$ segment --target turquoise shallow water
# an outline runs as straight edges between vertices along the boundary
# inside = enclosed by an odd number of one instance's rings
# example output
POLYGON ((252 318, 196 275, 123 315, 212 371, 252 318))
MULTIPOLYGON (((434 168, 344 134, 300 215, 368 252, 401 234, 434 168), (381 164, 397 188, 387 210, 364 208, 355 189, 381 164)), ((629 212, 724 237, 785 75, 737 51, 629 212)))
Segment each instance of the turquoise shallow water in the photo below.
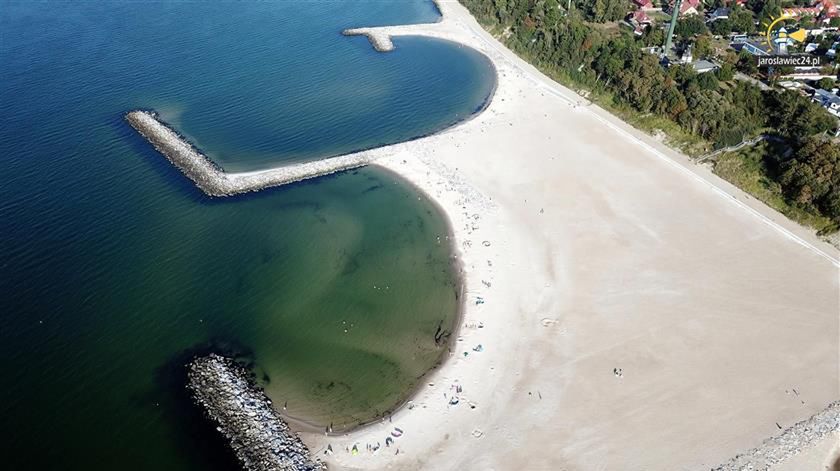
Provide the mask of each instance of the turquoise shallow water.
POLYGON ((10 469, 228 469, 232 464, 213 433, 184 401, 179 367, 194 352, 222 348, 249 358, 274 401, 288 402, 289 415, 320 425, 350 426, 394 406, 444 351, 433 339, 437 327, 452 325, 458 303, 444 220, 428 200, 384 170, 367 169, 225 200, 207 199, 123 121, 123 113, 134 108, 155 108, 229 170, 247 169, 341 153, 427 134, 452 124, 481 106, 494 85, 490 65, 474 52, 440 41, 404 37, 393 54, 376 54, 364 38, 342 38, 339 30, 351 26, 432 21, 438 16, 430 2, 80 2, 3 2, 0 6, 0 190, 0 415, 6 436, 0 443, 10 469))

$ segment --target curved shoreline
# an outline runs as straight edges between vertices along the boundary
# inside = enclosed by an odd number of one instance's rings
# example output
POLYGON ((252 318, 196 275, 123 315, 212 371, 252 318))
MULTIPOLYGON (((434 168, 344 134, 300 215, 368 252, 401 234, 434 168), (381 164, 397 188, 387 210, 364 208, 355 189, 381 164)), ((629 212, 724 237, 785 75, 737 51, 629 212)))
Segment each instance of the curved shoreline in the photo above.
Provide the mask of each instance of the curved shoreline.
MULTIPOLYGON (((362 167, 372 163, 372 157, 367 156, 368 151, 345 155, 350 164, 333 167, 334 159, 322 160, 316 171, 310 171, 304 164, 294 165, 290 173, 288 165, 261 171, 241 173, 226 173, 184 138, 157 118, 153 111, 137 110, 126 114, 126 120, 162 154, 200 189, 209 196, 221 197, 259 190, 362 167)), ((443 206, 434 198, 411 181, 402 177, 398 172, 383 166, 376 166, 384 173, 402 179, 401 183, 407 185, 426 198, 433 206, 443 220, 450 250, 450 264, 455 276, 457 305, 455 315, 449 328, 448 339, 437 360, 416 381, 389 410, 366 421, 335 432, 326 432, 328 436, 344 435, 378 422, 406 406, 422 387, 425 379, 444 365, 454 346, 465 309, 465 285, 463 271, 452 222, 443 206)), ((296 430, 316 433, 323 431, 320 427, 299 418, 280 413, 287 422, 295 426, 296 430)), ((485 110, 492 99, 492 92, 483 104, 481 111, 485 110)))
MULTIPOLYGON (((457 2, 437 1, 444 20, 436 24, 353 28, 344 33, 366 36, 375 50, 392 50, 394 36, 415 35, 445 39, 470 47, 489 57, 497 72, 497 92, 488 110, 455 132, 402 146, 399 153, 376 161, 417 185, 444 207, 456 230, 456 242, 464 247, 466 305, 458 339, 469 358, 457 355, 447 360, 411 399, 417 407, 394 414, 393 423, 370 424, 342 437, 303 436, 316 454, 330 444, 336 449, 380 441, 397 425, 411 436, 397 439, 397 456, 335 454, 325 460, 344 469, 502 469, 524 465, 539 469, 590 468, 619 463, 649 470, 653 462, 665 467, 710 464, 733 455, 733 445, 768 435, 754 432, 776 409, 739 414, 724 443, 711 445, 698 452, 687 446, 669 453, 663 446, 646 455, 638 451, 655 439, 655 430, 641 428, 631 436, 624 434, 642 414, 660 423, 673 439, 708 440, 709 418, 743 405, 744 390, 721 392, 691 350, 676 349, 668 359, 647 359, 648 347, 639 344, 651 330, 662 328, 660 305, 648 299, 658 283, 675 283, 650 270, 670 270, 679 276, 688 276, 654 249, 705 250, 717 255, 717 248, 687 235, 682 218, 665 219, 649 210, 661 204, 661 195, 650 196, 651 188, 691 194, 692 211, 721 223, 709 230, 730 243, 736 230, 759 232, 763 238, 754 247, 781 247, 790 258, 786 223, 774 221, 775 213, 763 207, 752 211, 753 202, 715 177, 704 173, 680 155, 595 106, 581 106, 582 98, 548 79, 494 40, 457 2), (630 293, 622 280, 612 280, 629 261, 638 269, 650 262, 647 284, 630 293), (643 396, 652 388, 681 391, 698 406, 689 411, 664 398, 643 396), (456 383, 479 409, 448 405, 443 398, 456 383), (612 305, 589 306, 589 296, 597 298, 603 288, 605 301, 619 293, 627 297, 627 306, 614 313, 612 305), (633 378, 614 381, 612 361, 637 362, 633 378), (604 336, 584 327, 606 313, 613 315, 604 336), (595 388, 610 402, 593 405, 582 391, 595 388), (631 175, 649 185, 642 188, 614 175, 631 175), (586 240, 601 241, 603 254, 591 252, 586 240), (470 303, 474 295, 492 298, 486 307, 470 303), (638 251, 611 250, 617 241, 636 247, 638 251), (580 169, 597 163, 605 165, 606 174, 580 169), (462 188, 457 180, 462 174, 479 187, 462 188), (584 279, 594 267, 600 268, 603 278, 584 279), (604 448, 604 442, 627 443, 628 447, 604 448), (472 214, 481 214, 481 229, 472 225, 472 214), (637 247, 633 241, 667 235, 637 247), (488 350, 476 354, 469 350, 481 342, 488 350), (567 188, 588 190, 581 199, 567 188), (585 154, 588 159, 565 156, 564 152, 585 154), (486 210, 498 200, 500 211, 486 210), (638 322, 623 323, 631 313, 638 322), (518 156, 520 164, 504 162, 518 156)), ((684 329, 670 337, 675 342, 725 337, 725 320, 703 318, 694 311, 703 331, 684 329)), ((768 389, 773 379, 738 364, 733 369, 754 385, 762 384, 762 405, 781 406, 768 389)), ((660 294, 664 305, 678 294, 707 308, 714 306, 686 285, 660 294)), ((772 267, 774 262, 745 247, 736 259, 726 259, 738 267, 753 262, 772 267)), ((806 270, 809 254, 800 254, 791 260, 798 271, 806 270)), ((737 319, 746 321, 761 313, 742 306, 737 319)), ((674 197, 668 211, 688 205, 687 197, 674 197)), ((822 256, 820 249, 791 236, 801 246, 822 256)), ((781 421, 802 413, 785 408, 781 421)), ((692 276, 711 276, 704 264, 692 276)), ((822 398, 827 392, 811 384, 822 398)), ((721 351, 735 348, 724 342, 721 351)))
MULTIPOLYGON (((498 87, 498 71, 493 60, 483 51, 470 47, 486 59, 492 70, 494 85, 482 102, 474 111, 439 130, 395 143, 370 148, 308 162, 284 165, 261 170, 241 172, 227 172, 166 123, 152 110, 135 110, 127 113, 125 117, 129 124, 144 137, 203 192, 212 197, 225 197, 284 185, 375 164, 377 160, 392 157, 410 143, 450 132, 480 116, 492 103, 498 87)), ((452 219, 441 203, 429 193, 388 165, 377 165, 381 170, 397 177, 431 202, 444 220, 450 245, 451 261, 456 276, 458 303, 446 347, 436 362, 418 378, 416 384, 403 395, 388 412, 338 432, 326 432, 327 436, 345 435, 377 423, 407 406, 422 388, 425 380, 447 363, 447 355, 451 356, 463 319, 466 304, 466 286, 461 252, 457 245, 452 219)), ((444 35, 428 34, 427 28, 436 28, 443 24, 446 18, 438 0, 432 0, 441 16, 439 22, 357 29, 360 33, 349 33, 355 30, 346 30, 341 33, 346 36, 357 34, 367 35, 375 49, 380 52, 394 50, 390 35, 406 36, 411 35, 430 37, 463 45, 463 42, 450 39, 444 35), (384 50, 377 47, 373 38, 385 38, 390 47, 384 50), (370 29, 378 30, 369 34, 370 29)), ((320 427, 297 418, 280 414, 298 430, 314 433, 325 433, 320 427)))
POLYGON ((397 171, 389 167, 373 164, 379 170, 394 178, 400 180, 401 185, 406 185, 417 193, 423 195, 435 209, 443 220, 446 230, 446 238, 449 246, 450 260, 450 266, 455 276, 455 289, 457 300, 456 310, 447 339, 436 361, 423 374, 416 378, 416 383, 403 394, 395 403, 393 407, 370 419, 342 430, 324 430, 319 426, 296 417, 281 413, 284 418, 297 432, 322 433, 327 437, 334 437, 343 436, 382 422, 387 418, 407 407, 423 388, 427 379, 446 365, 449 356, 454 355, 454 350, 460 334, 466 307, 466 293, 467 295, 465 268, 462 259, 463 252, 457 247, 453 222, 446 210, 437 200, 414 182, 404 177, 397 171))
MULTIPOLYGON (((474 249, 464 246, 469 269, 464 285, 468 295, 484 294, 483 279, 499 285, 487 307, 466 303, 462 328, 466 349, 480 341, 489 347, 485 353, 448 359, 430 376, 434 383, 418 391, 412 400, 420 407, 394 415, 394 422, 408 434, 398 440, 399 456, 336 454, 325 459, 343 469, 505 469, 515 463, 555 470, 568 465, 583 469, 619 464, 646 470, 653 462, 666 469, 716 463, 770 435, 762 426, 799 421, 813 403, 827 404, 837 395, 809 377, 797 376, 801 361, 779 362, 780 353, 796 346, 819 359, 810 368, 836 376, 836 370, 810 342, 837 330, 825 317, 826 274, 819 255, 837 264, 812 238, 740 192, 596 106, 579 107, 580 98, 538 73, 484 33, 462 7, 445 5, 456 17, 434 25, 406 27, 408 34, 434 36, 459 42, 486 54, 505 78, 498 81, 502 99, 453 136, 442 132, 427 141, 397 144, 377 164, 393 170, 436 197, 452 219, 460 245, 475 239, 474 249), (738 304, 714 305, 691 285, 673 284, 680 277, 706 279, 725 296, 737 294, 717 281, 739 282, 737 275, 777 269, 781 263, 786 271, 810 280, 807 300, 793 291, 789 299, 780 299, 772 284, 738 294, 738 304), (487 227, 470 236, 470 214, 485 203, 464 196, 447 164, 501 202, 500 215, 479 211, 487 227), (732 306, 731 318, 740 322, 757 321, 769 309, 779 318, 758 334, 695 307, 711 310, 732 306), (462 406, 452 411, 440 398, 454 380, 480 405, 477 413, 462 406), (789 407, 776 394, 786 380, 809 388, 809 405, 789 407), (797 322, 797 333, 818 330, 808 342, 777 326, 797 322), (702 355, 678 343, 693 344, 713 340, 715 348, 702 355), (728 384, 706 365, 719 362, 726 357, 728 384), (685 230, 698 220, 706 223, 703 239, 685 230), (624 362, 629 374, 619 379, 609 372, 616 362, 624 362), (556 137, 570 153, 584 153, 589 160, 558 154, 556 137), (813 313, 807 326, 788 313, 799 310, 813 313), (651 389, 679 392, 680 396, 644 396, 651 389), (746 363, 732 352, 756 356, 759 368, 746 363), (656 347, 671 347, 667 358, 648 355, 656 347), (669 328, 668 342, 650 336, 650 332, 669 328), (699 258, 726 263, 730 270, 722 272, 699 258), (565 187, 581 191, 574 205, 561 200, 574 196, 565 187), (522 155, 521 166, 506 165, 506 159, 522 155), (605 303, 621 293, 623 308, 605 303), (640 277, 620 277, 629 268, 650 268, 632 273, 640 277), (715 438, 700 450, 685 445, 715 438), (480 319, 488 323, 484 331, 470 329, 480 319), (720 419, 731 419, 730 428, 719 430, 720 419), (765 339, 778 340, 757 354, 765 339), (640 420, 667 434, 668 442, 640 420), (596 404, 586 391, 599 390, 596 404), (602 165, 599 172, 590 172, 594 161, 602 165), (636 250, 614 249, 620 242, 636 250), (751 244, 737 245, 747 233, 751 244), (690 210, 696 219, 689 221, 682 216, 690 210), (611 324, 591 322, 609 316, 611 324), (663 323, 665 309, 674 321, 663 323), (498 273, 484 265, 492 259, 498 273), (550 199, 540 188, 556 191, 550 199), (632 175, 644 184, 627 183, 632 175), (683 259, 694 264, 687 273, 683 259), (584 279, 598 272, 603 278, 584 279), (461 157, 470 153, 483 159, 461 157)), ((370 424, 343 437, 303 436, 316 455, 330 443, 336 449, 383 439, 392 424, 370 424)))
POLYGON ((355 169, 372 164, 378 159, 391 155, 407 143, 449 132, 470 121, 485 111, 493 101, 498 85, 498 73, 493 62, 485 55, 492 68, 493 86, 479 106, 467 115, 438 130, 392 144, 379 145, 351 152, 304 162, 291 163, 259 170, 236 172, 227 172, 168 124, 153 110, 134 110, 125 114, 126 121, 202 191, 210 197, 227 197, 284 185, 355 169))

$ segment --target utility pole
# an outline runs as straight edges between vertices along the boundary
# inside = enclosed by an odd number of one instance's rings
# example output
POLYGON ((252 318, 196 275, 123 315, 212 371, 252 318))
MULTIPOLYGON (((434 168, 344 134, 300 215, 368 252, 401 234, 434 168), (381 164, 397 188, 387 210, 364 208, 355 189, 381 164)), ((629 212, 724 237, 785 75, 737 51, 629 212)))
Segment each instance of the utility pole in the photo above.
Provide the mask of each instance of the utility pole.
POLYGON ((675 0, 674 2, 672 14, 671 19, 665 41, 663 53, 663 56, 667 56, 671 50, 672 44, 672 38, 675 28, 679 14, 682 0, 675 0))

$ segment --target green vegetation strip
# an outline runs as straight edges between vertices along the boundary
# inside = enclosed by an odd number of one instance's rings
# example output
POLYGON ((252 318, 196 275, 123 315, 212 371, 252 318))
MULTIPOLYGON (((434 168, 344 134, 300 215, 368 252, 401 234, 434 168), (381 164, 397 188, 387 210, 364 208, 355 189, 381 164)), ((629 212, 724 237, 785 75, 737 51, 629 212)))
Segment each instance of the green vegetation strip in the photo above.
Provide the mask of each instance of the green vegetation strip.
MULTIPOLYGON (((721 67, 713 72, 697 73, 691 65, 674 63, 667 67, 661 64, 659 55, 645 52, 646 47, 662 45, 662 30, 653 27, 637 38, 626 28, 618 28, 615 22, 625 16, 630 5, 620 0, 575 0, 561 3, 557 0, 518 2, 494 0, 463 0, 464 4, 484 27, 519 55, 559 82, 586 95, 590 100, 644 131, 664 136, 666 142, 697 158, 715 149, 732 146, 766 132, 783 142, 786 150, 761 158, 740 153, 719 157, 718 174, 796 220, 826 233, 836 231, 840 221, 840 146, 828 136, 837 126, 837 120, 824 109, 798 92, 764 89, 753 80, 736 79, 735 72, 748 62, 731 51, 720 54, 721 67)), ((676 35, 694 46, 695 58, 711 55, 714 47, 706 26, 700 18, 685 18, 677 25, 676 35)), ((728 24, 730 28, 752 22, 753 13, 737 9, 728 24)), ((755 12, 760 18, 771 10, 755 12)))

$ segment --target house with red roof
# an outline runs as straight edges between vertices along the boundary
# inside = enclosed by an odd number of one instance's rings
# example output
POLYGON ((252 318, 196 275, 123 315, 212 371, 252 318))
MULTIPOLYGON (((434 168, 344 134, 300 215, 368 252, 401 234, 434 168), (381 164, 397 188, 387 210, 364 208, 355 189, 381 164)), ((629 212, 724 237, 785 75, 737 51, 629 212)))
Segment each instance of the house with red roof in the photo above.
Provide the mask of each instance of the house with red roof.
POLYGON ((840 16, 840 12, 834 0, 818 0, 809 7, 803 7, 783 8, 782 13, 783 15, 795 18, 810 17, 816 18, 825 23, 829 22, 831 18, 834 18, 840 16))
MULTIPOLYGON (((701 0, 683 0, 680 5, 680 10, 679 17, 694 15, 699 14, 701 4, 701 0)), ((673 11, 674 2, 672 1, 670 4, 670 10, 673 11)))
POLYGON ((822 0, 821 5, 822 5, 821 18, 825 21, 840 16, 840 11, 835 0, 822 0))
POLYGON ((695 15, 699 13, 700 6, 701 4, 701 0, 683 0, 680 6, 680 16, 695 15))
POLYGON ((634 34, 639 36, 643 35, 645 30, 653 23, 653 20, 649 17, 645 11, 640 9, 630 13, 626 20, 634 29, 634 34))
POLYGON ((648 25, 652 23, 651 19, 643 10, 638 10, 633 13, 632 17, 635 22, 639 24, 648 25))
POLYGON ((781 11, 784 16, 796 18, 806 17, 807 16, 816 17, 820 14, 821 8, 815 6, 810 7, 799 7, 783 8, 781 11))
POLYGON ((633 3, 637 6, 639 10, 645 10, 649 11, 654 10, 658 10, 658 8, 654 6, 653 1, 651 0, 633 0, 633 3))

